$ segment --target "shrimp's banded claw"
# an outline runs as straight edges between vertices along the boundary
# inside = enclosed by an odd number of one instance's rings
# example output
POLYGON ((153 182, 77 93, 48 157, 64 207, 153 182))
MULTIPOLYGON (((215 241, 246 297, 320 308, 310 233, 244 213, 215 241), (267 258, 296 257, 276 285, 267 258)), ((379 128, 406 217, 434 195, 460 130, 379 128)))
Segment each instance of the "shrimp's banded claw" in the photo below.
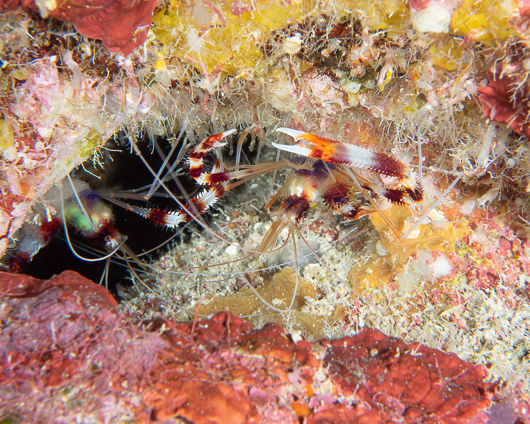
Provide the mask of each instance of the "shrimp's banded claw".
MULTIPOLYGON (((223 139, 237 131, 233 129, 208 137, 192 149, 188 157, 189 169, 189 175, 202 185, 213 186, 218 186, 223 185, 226 189, 225 183, 258 174, 263 173, 263 169, 259 167, 252 169, 253 168, 242 169, 236 168, 228 169, 222 165, 219 159, 216 162, 209 173, 204 172, 204 156, 214 148, 226 146, 226 142, 222 142, 223 139)), ((222 191, 218 187, 217 192, 222 191)), ((240 141, 239 147, 242 145, 240 141)))
POLYGON ((383 153, 374 152, 366 148, 321 137, 305 132, 287 128, 279 128, 275 131, 285 133, 295 139, 296 145, 284 145, 272 142, 273 146, 281 150, 308 157, 316 158, 335 165, 339 165, 360 169, 365 169, 380 175, 397 178, 399 182, 397 189, 389 189, 384 193, 378 193, 395 204, 404 204, 409 198, 414 202, 421 202, 423 198, 423 189, 417 181, 416 173, 398 159, 383 153))
POLYGON ((168 211, 156 208, 147 208, 131 205, 111 197, 103 197, 108 201, 117 205, 155 223, 171 229, 177 228, 181 223, 189 221, 201 215, 214 206, 217 201, 225 195, 225 189, 223 185, 219 184, 204 190, 196 196, 189 200, 185 207, 189 214, 183 210, 179 211, 168 211))
POLYGON ((287 128, 278 128, 276 131, 282 132, 294 138, 296 145, 295 146, 272 143, 275 148, 309 157, 316 158, 335 165, 342 165, 349 166, 360 169, 366 169, 379 174, 391 177, 404 178, 407 172, 407 167, 400 161, 392 157, 382 153, 377 153, 365 148, 355 145, 341 142, 321 137, 308 133, 287 128), (306 142, 297 143, 302 140, 306 142))

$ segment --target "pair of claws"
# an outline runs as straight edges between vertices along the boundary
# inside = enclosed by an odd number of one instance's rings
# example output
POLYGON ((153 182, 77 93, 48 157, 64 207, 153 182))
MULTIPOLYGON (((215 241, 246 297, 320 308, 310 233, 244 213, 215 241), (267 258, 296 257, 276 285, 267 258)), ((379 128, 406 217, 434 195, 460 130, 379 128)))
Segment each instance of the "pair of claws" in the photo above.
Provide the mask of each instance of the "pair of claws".
MULTIPOLYGON (((362 147, 321 137, 305 132, 287 128, 279 128, 275 131, 284 133, 292 137, 296 144, 292 145, 287 145, 272 143, 275 148, 295 154, 320 160, 331 165, 347 167, 358 170, 367 170, 377 174, 395 178, 399 181, 393 188, 383 191, 370 187, 366 187, 394 203, 400 204, 409 203, 409 199, 415 202, 421 202, 423 198, 423 191, 416 179, 416 173, 400 161, 393 157, 382 153, 378 153, 362 147)), ((234 171, 219 171, 219 163, 215 165, 211 173, 203 173, 203 158, 213 148, 226 146, 225 138, 237 131, 233 129, 228 131, 214 135, 208 137, 193 149, 189 156, 190 176, 196 179, 199 184, 215 184, 227 182, 234 179, 239 179, 259 172, 258 168, 234 171)))

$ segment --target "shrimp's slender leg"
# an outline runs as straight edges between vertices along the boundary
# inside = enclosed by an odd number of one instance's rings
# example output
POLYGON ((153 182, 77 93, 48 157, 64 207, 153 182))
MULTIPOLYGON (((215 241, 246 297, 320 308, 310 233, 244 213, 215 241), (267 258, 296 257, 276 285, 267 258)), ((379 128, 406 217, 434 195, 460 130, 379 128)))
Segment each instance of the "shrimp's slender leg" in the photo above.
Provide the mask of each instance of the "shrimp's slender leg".
MULTIPOLYGON (((171 150, 167 156, 164 160, 158 171, 157 176, 153 181, 148 192, 145 197, 145 200, 149 200, 159 187, 157 180, 160 176, 163 171, 166 167, 171 157, 176 149, 190 119, 186 119, 178 136, 171 150)), ((162 180, 173 174, 174 169, 181 160, 183 155, 188 147, 188 143, 184 142, 180 149, 174 164, 168 170, 168 171, 162 180)))
POLYGON ((108 292, 108 277, 109 269, 111 261, 111 257, 107 258, 103 272, 100 279, 99 284, 100 286, 104 281, 105 287, 108 292))
POLYGON ((297 251, 295 239, 292 228, 285 243, 292 238, 293 246, 295 257, 295 286, 292 298, 287 309, 280 309, 276 307, 270 303, 265 299, 260 294, 249 282, 244 279, 243 280, 259 300, 268 307, 276 312, 281 313, 286 313, 290 312, 294 303, 298 289, 299 284, 297 251))
POLYGON ((239 166, 240 161, 242 146, 244 141, 250 132, 255 126, 255 124, 253 124, 243 132, 240 136, 238 140, 236 154, 236 163, 235 161, 236 173, 239 166))

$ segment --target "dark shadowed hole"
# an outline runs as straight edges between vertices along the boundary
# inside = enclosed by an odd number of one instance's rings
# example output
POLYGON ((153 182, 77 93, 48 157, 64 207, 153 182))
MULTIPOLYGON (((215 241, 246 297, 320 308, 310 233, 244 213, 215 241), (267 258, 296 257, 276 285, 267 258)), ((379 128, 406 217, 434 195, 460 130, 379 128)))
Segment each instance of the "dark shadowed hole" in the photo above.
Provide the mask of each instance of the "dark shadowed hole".
MULTIPOLYGON (((83 164, 88 171, 100 176, 99 180, 86 172, 81 166, 71 174, 73 178, 78 178, 88 182, 93 190, 109 191, 134 189, 148 184, 154 179, 141 160, 135 153, 131 153, 127 145, 120 147, 119 142, 110 142, 107 147, 111 149, 121 149, 122 152, 104 152, 104 169, 93 167, 91 161, 83 164)), ((105 268, 105 261, 95 262, 86 262, 75 257, 70 250, 64 238, 64 232, 61 227, 52 241, 37 254, 32 262, 21 272, 36 278, 47 279, 66 270, 73 270, 98 283, 105 268)), ((174 230, 166 229, 115 205, 109 204, 114 214, 114 225, 117 230, 128 237, 126 244, 137 254, 149 250, 161 243, 174 234, 174 230)), ((130 285, 128 267, 113 263, 110 267, 108 279, 109 291, 115 293, 117 283, 126 286, 130 285)), ((153 197, 149 203, 132 200, 123 200, 129 203, 144 207, 160 208, 173 211, 179 208, 174 201, 164 197, 153 197)), ((142 153, 156 171, 162 163, 162 159, 145 139, 140 145, 142 153)), ((69 234, 74 243, 92 247, 90 241, 70 229, 69 234)), ((191 194, 195 186, 189 178, 180 176, 180 182, 191 194)), ((171 148, 165 139, 158 139, 159 143, 167 156, 171 148)), ((180 191, 174 182, 168 182, 169 189, 180 195, 180 191)), ((86 257, 95 257, 78 247, 77 252, 86 257)), ((161 252, 149 254, 154 258, 161 252)))

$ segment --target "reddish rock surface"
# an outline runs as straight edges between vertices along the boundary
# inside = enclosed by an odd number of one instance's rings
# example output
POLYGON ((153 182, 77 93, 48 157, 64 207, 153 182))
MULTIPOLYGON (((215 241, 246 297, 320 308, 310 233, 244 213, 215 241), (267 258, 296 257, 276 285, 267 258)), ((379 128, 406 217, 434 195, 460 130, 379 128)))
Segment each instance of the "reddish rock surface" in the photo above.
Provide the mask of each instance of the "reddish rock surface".
POLYGON ((298 337, 293 338, 277 324, 269 324, 259 330, 253 330, 248 323, 228 313, 219 313, 211 319, 190 323, 176 323, 162 319, 150 323, 132 324, 118 312, 115 301, 104 289, 72 272, 66 272, 48 281, 38 281, 25 276, 0 273, 0 323, 0 421, 8 417, 23 422, 74 422, 80 420, 154 422, 233 423, 420 423, 513 423, 519 414, 519 422, 524 422, 529 407, 523 395, 501 399, 495 394, 496 384, 484 382, 485 369, 463 361, 453 355, 386 336, 377 330, 367 329, 352 337, 312 344, 298 337))
POLYGON ((479 86, 477 90, 479 94, 479 100, 485 116, 493 121, 506 124, 512 128, 517 132, 530 138, 530 126, 527 119, 530 110, 527 100, 530 93, 529 87, 526 81, 526 71, 521 63, 514 62, 509 64, 512 74, 503 71, 502 66, 494 66, 490 71, 490 80, 487 86, 483 87, 479 86))
POLYGON ((424 9, 430 4, 430 0, 409 0, 409 3, 411 7, 415 10, 420 10, 424 9))
MULTIPOLYGON (((139 1, 121 0, 85 0, 78 2, 60 1, 54 2, 40 2, 41 7, 47 7, 51 10, 41 11, 41 15, 48 15, 60 20, 73 24, 78 32, 87 37, 101 39, 104 45, 112 52, 119 52, 127 55, 135 48, 145 42, 152 19, 152 14, 157 2, 156 0, 143 0, 139 1)), ((37 3, 31 0, 0 0, 0 12, 15 11, 23 7, 38 10, 37 3)))

